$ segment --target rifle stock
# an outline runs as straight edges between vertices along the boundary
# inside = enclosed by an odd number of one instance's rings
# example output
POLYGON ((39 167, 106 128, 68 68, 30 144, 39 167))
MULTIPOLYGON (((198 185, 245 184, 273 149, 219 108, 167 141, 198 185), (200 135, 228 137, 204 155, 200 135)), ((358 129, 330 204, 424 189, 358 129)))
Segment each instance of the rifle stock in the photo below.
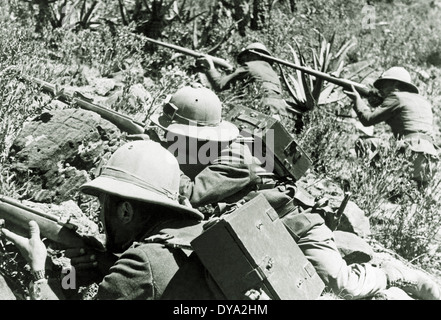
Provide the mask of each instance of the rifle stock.
POLYGON ((91 100, 83 96, 80 92, 76 91, 72 94, 64 93, 63 89, 58 90, 54 84, 29 76, 24 76, 23 79, 36 84, 41 87, 44 91, 55 95, 56 99, 68 104, 72 104, 84 109, 95 112, 103 118, 116 125, 121 130, 131 134, 140 134, 145 133, 144 125, 141 123, 134 120, 127 116, 105 107, 92 103, 91 100))
POLYGON ((23 236, 29 236, 28 224, 32 219, 39 225, 41 236, 57 243, 64 248, 78 248, 91 247, 100 251, 105 251, 105 245, 100 237, 88 236, 80 236, 75 230, 75 226, 69 223, 65 223, 61 222, 60 218, 55 215, 44 213, 29 207, 14 199, 1 195, 0 196, 0 218, 4 219, 8 224, 7 228, 23 236))
POLYGON ((166 47, 170 48, 174 50, 182 53, 188 55, 198 58, 199 57, 205 56, 209 56, 212 60, 214 64, 218 66, 229 70, 233 70, 234 68, 227 60, 206 54, 202 53, 186 48, 172 44, 167 43, 157 40, 146 37, 144 37, 147 41, 166 47))
POLYGON ((249 51, 267 60, 271 61, 293 68, 311 75, 329 82, 333 83, 342 87, 348 91, 352 91, 351 86, 352 84, 357 91, 358 91, 360 95, 366 97, 370 97, 374 95, 378 95, 376 89, 370 88, 364 85, 347 79, 336 77, 326 73, 306 67, 302 66, 280 59, 271 56, 254 50, 249 50, 249 51))

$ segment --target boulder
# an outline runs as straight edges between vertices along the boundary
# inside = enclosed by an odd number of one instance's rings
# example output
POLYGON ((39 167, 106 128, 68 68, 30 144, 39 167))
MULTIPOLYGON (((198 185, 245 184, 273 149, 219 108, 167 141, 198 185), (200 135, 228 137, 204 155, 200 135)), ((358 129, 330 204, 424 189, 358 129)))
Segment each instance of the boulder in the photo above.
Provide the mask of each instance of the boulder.
POLYGON ((101 118, 98 114, 87 110, 79 109, 65 109, 46 112, 27 123, 12 144, 9 156, 11 169, 17 171, 17 176, 23 178, 23 182, 31 176, 33 186, 32 190, 33 200, 58 203, 70 199, 78 191, 78 187, 89 179, 90 172, 99 162, 106 153, 112 152, 123 143, 120 130, 110 122, 101 118))
POLYGON ((373 250, 367 242, 361 238, 354 234, 349 232, 335 230, 334 233, 335 242, 338 249, 340 253, 343 258, 348 264, 355 263, 364 263, 369 262, 373 258, 374 254, 373 250))
POLYGON ((363 238, 367 237, 371 234, 370 225, 369 219, 365 216, 364 211, 359 208, 357 204, 349 200, 341 218, 340 223, 337 229, 341 231, 345 231, 353 233, 363 238))

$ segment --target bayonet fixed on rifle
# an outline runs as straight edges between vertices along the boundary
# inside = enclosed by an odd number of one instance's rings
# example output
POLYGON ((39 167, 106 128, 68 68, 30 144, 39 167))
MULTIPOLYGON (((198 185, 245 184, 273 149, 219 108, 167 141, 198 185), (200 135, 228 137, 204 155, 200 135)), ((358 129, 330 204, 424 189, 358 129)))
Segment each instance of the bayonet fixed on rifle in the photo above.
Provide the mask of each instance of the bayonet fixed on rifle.
POLYGON ((86 247, 93 248, 99 251, 105 251, 105 243, 101 237, 93 235, 81 235, 76 232, 78 225, 69 220, 65 221, 60 217, 31 208, 19 201, 6 196, 0 195, 0 218, 5 220, 8 225, 7 228, 23 236, 28 236, 28 225, 29 221, 34 220, 39 226, 42 237, 44 237, 58 244, 64 248, 82 248, 86 247))
POLYGON ((302 66, 280 59, 274 57, 254 50, 248 50, 251 52, 269 61, 272 61, 295 69, 311 75, 337 85, 341 86, 345 90, 352 92, 351 85, 358 91, 360 95, 366 97, 366 98, 379 95, 376 89, 368 87, 362 84, 346 79, 333 76, 327 73, 316 70, 303 66, 302 66))
POLYGON ((25 80, 34 83, 41 87, 44 91, 53 94, 57 100, 59 100, 68 104, 72 104, 84 109, 95 112, 105 119, 113 123, 121 130, 130 134, 141 134, 145 133, 145 124, 136 121, 127 116, 105 107, 92 103, 92 99, 86 97, 76 90, 73 94, 68 94, 64 92, 63 88, 59 89, 54 84, 29 76, 21 76, 25 80))
POLYGON ((233 70, 234 68, 228 61, 221 58, 202 53, 183 47, 172 44, 167 43, 157 40, 146 37, 143 38, 147 40, 147 41, 169 48, 182 53, 186 55, 189 55, 197 58, 205 56, 209 56, 212 60, 214 64, 220 67, 224 68, 228 70, 233 70))

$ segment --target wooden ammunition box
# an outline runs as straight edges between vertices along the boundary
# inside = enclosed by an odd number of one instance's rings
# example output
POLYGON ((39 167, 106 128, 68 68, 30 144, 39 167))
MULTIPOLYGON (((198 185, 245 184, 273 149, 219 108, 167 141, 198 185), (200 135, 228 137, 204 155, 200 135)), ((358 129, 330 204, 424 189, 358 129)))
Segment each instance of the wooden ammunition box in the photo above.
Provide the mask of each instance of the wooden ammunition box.
POLYGON ((311 166, 312 162, 310 158, 302 149, 292 136, 280 122, 272 117, 246 107, 241 106, 237 106, 226 115, 225 119, 235 124, 240 129, 240 135, 246 138, 252 137, 255 142, 251 142, 249 146, 255 156, 263 163, 265 167, 269 168, 268 159, 274 162, 272 171, 282 177, 289 176, 295 180, 299 180, 311 166), (262 152, 255 152, 262 150, 262 152))
POLYGON ((242 300, 249 289, 262 289, 271 299, 280 300, 304 300, 317 299, 325 287, 313 266, 306 258, 279 218, 277 214, 263 195, 259 195, 230 213, 224 216, 192 241, 191 245, 203 264, 228 300, 242 300))

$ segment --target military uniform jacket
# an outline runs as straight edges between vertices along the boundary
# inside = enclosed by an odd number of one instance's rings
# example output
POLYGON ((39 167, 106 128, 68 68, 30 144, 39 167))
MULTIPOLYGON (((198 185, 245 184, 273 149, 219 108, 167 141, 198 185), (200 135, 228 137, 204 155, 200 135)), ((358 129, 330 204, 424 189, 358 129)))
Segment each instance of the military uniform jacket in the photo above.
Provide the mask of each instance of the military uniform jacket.
POLYGON ((249 61, 240 66, 232 73, 226 76, 222 76, 216 69, 209 70, 207 74, 211 79, 216 90, 223 90, 228 88, 235 82, 241 80, 247 80, 259 82, 262 84, 262 88, 265 96, 277 95, 281 94, 281 84, 278 76, 269 63, 265 61, 260 60, 256 61, 249 61))
POLYGON ((393 92, 386 97, 381 105, 372 111, 363 103, 360 102, 356 103, 354 108, 361 122, 365 126, 369 126, 377 124, 384 121, 389 125, 394 136, 398 139, 402 138, 408 141, 409 147, 416 152, 422 152, 433 155, 437 154, 433 144, 433 119, 432 108, 429 102, 420 95, 415 93, 405 92, 393 92))
MULTIPOLYGON (((97 299, 102 300, 157 300, 161 299, 208 300, 216 299, 216 292, 210 286, 206 270, 195 254, 186 252, 179 248, 170 248, 161 243, 154 243, 140 241, 135 243, 121 255, 117 262, 109 269, 110 273, 105 276, 98 288, 97 299)), ((172 224, 161 225, 161 229, 170 226, 177 227, 172 224)))
POLYGON ((181 166, 182 173, 180 183, 180 194, 188 198, 193 207, 199 207, 223 201, 228 202, 235 202, 240 200, 249 192, 254 189, 262 180, 258 174, 264 170, 259 166, 258 158, 253 157, 247 145, 234 142, 227 147, 221 150, 219 157, 206 166, 197 173, 191 171, 191 165, 181 166))
POLYGON ((221 202, 229 204, 241 201, 248 201, 259 194, 263 194, 270 204, 279 214, 283 222, 295 240, 297 241, 309 230, 313 227, 320 224, 324 224, 324 221, 320 215, 316 213, 303 213, 298 210, 299 208, 295 202, 295 198, 296 188, 293 186, 275 185, 275 180, 268 178, 262 179, 261 174, 265 170, 256 161, 252 161, 252 157, 251 152, 247 146, 237 143, 232 143, 230 147, 222 150, 220 157, 210 165, 206 166, 201 172, 192 179, 183 172, 181 176, 180 193, 189 199, 194 208, 210 204, 216 206, 221 202))

